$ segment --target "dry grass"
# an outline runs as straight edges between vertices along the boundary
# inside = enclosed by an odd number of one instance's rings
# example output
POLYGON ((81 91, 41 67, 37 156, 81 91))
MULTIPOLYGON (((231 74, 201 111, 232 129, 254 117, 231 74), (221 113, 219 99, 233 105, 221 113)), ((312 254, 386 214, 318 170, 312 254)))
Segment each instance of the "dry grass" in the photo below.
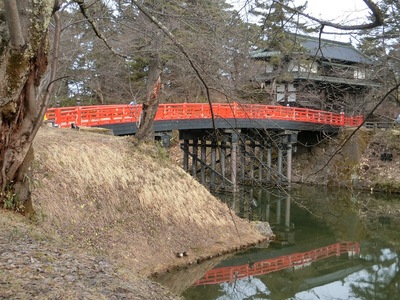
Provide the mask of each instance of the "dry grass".
POLYGON ((189 251, 191 255, 180 263, 244 244, 255 242, 263 238, 248 223, 234 216, 234 221, 227 207, 215 198, 202 186, 181 169, 170 162, 163 150, 153 145, 134 144, 129 138, 122 138, 80 131, 44 128, 39 133, 35 141, 35 156, 34 203, 41 225, 48 231, 55 231, 79 246, 92 249, 109 256, 135 270, 139 270, 146 274, 156 270, 163 270, 179 262, 173 252, 189 251), (240 231, 236 233, 235 222, 240 231))

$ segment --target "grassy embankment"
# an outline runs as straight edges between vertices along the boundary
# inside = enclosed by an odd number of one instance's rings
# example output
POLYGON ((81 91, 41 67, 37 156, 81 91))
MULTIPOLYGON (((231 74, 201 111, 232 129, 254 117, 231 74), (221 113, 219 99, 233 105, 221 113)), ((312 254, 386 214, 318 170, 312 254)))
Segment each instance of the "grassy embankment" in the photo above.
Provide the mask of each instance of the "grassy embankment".
POLYGON ((238 218, 222 203, 214 197, 202 186, 177 166, 171 163, 163 149, 153 145, 136 144, 130 139, 67 129, 42 128, 34 142, 35 155, 33 191, 33 200, 39 226, 48 233, 56 233, 76 246, 110 258, 123 268, 145 275, 166 270, 177 265, 186 265, 227 250, 254 243, 264 238, 247 222, 238 218), (174 253, 186 250, 190 255, 179 260, 174 253))

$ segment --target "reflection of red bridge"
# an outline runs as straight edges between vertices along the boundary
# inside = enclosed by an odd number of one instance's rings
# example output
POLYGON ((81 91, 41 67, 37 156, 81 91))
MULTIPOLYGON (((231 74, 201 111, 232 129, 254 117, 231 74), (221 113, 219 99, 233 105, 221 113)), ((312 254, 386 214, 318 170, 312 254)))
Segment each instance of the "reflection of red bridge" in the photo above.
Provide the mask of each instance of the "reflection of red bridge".
POLYGON ((343 242, 323 247, 306 252, 298 253, 293 254, 256 262, 253 264, 248 264, 237 266, 222 267, 210 270, 199 280, 194 283, 194 285, 216 284, 226 282, 232 282, 237 279, 265 274, 281 270, 292 267, 297 268, 309 265, 311 263, 318 260, 347 253, 352 255, 360 253, 359 242, 343 242))
MULTIPOLYGON (((357 126, 361 124, 363 120, 363 116, 348 116, 341 114, 324 111, 293 107, 277 106, 253 104, 240 104, 236 103, 231 104, 227 103, 220 104, 216 103, 212 105, 212 111, 209 104, 197 103, 160 104, 154 121, 176 121, 170 124, 177 124, 174 129, 187 129, 179 127, 188 126, 181 120, 204 120, 213 118, 223 120, 241 119, 258 121, 263 120, 273 120, 299 122, 332 126, 357 126)), ((49 108, 46 114, 47 120, 52 121, 60 127, 68 127, 73 123, 79 126, 96 126, 137 122, 142 109, 141 105, 132 106, 126 105, 103 105, 101 106, 83 106, 71 107, 49 108)))

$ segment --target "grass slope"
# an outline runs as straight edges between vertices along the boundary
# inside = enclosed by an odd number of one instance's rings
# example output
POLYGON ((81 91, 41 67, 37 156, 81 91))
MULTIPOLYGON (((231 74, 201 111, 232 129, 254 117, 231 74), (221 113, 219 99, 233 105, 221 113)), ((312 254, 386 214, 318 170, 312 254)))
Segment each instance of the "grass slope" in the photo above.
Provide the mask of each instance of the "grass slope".
POLYGON ((264 239, 249 223, 233 215, 226 206, 213 196, 200 184, 178 167, 170 162, 164 150, 153 145, 135 144, 131 138, 124 138, 67 129, 42 128, 34 142, 35 154, 33 192, 33 201, 40 226, 47 232, 57 233, 77 246, 108 257, 124 268, 145 275, 166 270, 177 265, 185 265, 205 257, 264 239), (181 259, 177 258, 175 252, 188 251, 189 256, 181 259))

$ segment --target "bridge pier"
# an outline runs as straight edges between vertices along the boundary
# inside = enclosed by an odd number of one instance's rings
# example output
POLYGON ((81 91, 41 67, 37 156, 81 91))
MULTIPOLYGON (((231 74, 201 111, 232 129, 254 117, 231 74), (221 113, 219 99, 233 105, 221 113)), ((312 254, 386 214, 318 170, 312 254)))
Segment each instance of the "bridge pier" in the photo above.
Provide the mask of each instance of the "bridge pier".
POLYGON ((183 153, 183 169, 186 171, 184 172, 188 172, 189 158, 189 139, 188 141, 187 139, 183 141, 183 149, 182 147, 183 153))
POLYGON ((200 172, 200 182, 213 190, 227 190, 237 192, 239 184, 252 185, 286 185, 290 186, 291 180, 293 146, 297 141, 297 131, 257 131, 241 129, 243 130, 183 130, 179 132, 183 154, 183 167, 186 172, 190 172, 197 179, 200 172), (189 171, 189 156, 192 163, 189 171))
POLYGON ((239 134, 235 131, 234 130, 231 134, 231 156, 230 154, 231 160, 231 179, 233 192, 237 192, 238 188, 237 187, 237 154, 239 138, 239 134))
MULTIPOLYGON (((205 162, 206 160, 206 152, 207 142, 206 140, 202 140, 201 143, 201 162, 205 162)), ((206 173, 205 175, 206 169, 206 165, 207 164, 203 163, 201 165, 201 182, 204 186, 206 183, 206 173)))
POLYGON ((282 181, 282 159, 283 154, 281 146, 282 145, 278 145, 278 153, 277 170, 277 182, 279 185, 282 181))
POLYGON ((194 139, 196 140, 193 140, 193 148, 192 165, 192 176, 195 178, 197 178, 197 171, 198 153, 198 139, 194 139))
POLYGON ((259 141, 259 148, 258 155, 259 153, 258 162, 258 178, 261 183, 263 180, 263 176, 264 164, 263 159, 264 161, 264 153, 263 148, 264 150, 264 141, 262 140, 263 141, 259 141))

